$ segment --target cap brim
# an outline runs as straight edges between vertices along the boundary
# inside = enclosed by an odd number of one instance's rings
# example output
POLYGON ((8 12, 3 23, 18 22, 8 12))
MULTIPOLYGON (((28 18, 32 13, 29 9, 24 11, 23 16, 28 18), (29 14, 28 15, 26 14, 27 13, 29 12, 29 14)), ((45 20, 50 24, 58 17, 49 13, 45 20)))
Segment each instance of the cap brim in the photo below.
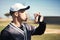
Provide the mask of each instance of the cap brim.
POLYGON ((24 9, 27 10, 31 7, 29 6, 28 6, 24 9))
POLYGON ((29 6, 28 6, 24 8, 19 10, 19 11, 22 10, 27 10, 31 7, 29 6))

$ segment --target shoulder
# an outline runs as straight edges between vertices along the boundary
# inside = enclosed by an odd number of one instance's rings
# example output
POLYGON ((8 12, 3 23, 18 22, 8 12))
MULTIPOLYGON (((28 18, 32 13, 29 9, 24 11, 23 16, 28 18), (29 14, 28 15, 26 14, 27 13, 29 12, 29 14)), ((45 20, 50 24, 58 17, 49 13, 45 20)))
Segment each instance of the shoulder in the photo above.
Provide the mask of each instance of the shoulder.
POLYGON ((8 31, 6 30, 8 30, 10 26, 8 24, 1 32, 1 33, 6 32, 8 31))
POLYGON ((12 28, 12 27, 8 24, 1 32, 1 33, 5 33, 6 32, 7 33, 8 31, 9 33, 12 28))

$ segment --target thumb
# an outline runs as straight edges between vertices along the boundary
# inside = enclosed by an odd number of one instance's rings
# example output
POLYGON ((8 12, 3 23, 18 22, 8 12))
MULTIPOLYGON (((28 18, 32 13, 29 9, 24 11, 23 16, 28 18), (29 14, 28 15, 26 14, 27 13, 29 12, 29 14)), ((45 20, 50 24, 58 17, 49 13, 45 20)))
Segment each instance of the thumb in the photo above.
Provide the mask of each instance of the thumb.
POLYGON ((42 15, 40 18, 40 22, 43 22, 44 18, 42 15))

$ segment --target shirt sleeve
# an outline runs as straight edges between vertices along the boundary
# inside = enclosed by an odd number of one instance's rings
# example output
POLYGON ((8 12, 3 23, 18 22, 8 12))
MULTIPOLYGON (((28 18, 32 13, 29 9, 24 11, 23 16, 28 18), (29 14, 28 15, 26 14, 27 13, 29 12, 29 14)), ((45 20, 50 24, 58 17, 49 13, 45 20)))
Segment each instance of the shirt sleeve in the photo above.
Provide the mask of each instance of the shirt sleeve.
POLYGON ((39 26, 36 28, 32 26, 31 27, 31 34, 34 35, 40 35, 44 33, 46 28, 46 23, 43 22, 39 22, 39 26))

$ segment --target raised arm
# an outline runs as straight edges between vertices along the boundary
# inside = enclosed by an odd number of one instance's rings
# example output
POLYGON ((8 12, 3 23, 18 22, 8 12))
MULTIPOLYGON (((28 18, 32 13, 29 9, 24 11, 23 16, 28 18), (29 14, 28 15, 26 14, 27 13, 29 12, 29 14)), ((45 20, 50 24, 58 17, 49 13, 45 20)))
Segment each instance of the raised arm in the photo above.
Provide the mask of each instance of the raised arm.
MULTIPOLYGON (((40 35, 44 33, 46 28, 46 23, 42 22, 39 22, 39 26, 36 28, 31 30, 32 35, 40 35)), ((33 28, 34 28, 34 27, 33 26, 33 28)))
POLYGON ((35 23, 38 23, 39 25, 37 28, 32 26, 31 27, 32 30, 31 31, 32 35, 40 35, 44 33, 46 28, 46 22, 45 24, 43 16, 40 15, 40 12, 39 14, 35 14, 35 23))

